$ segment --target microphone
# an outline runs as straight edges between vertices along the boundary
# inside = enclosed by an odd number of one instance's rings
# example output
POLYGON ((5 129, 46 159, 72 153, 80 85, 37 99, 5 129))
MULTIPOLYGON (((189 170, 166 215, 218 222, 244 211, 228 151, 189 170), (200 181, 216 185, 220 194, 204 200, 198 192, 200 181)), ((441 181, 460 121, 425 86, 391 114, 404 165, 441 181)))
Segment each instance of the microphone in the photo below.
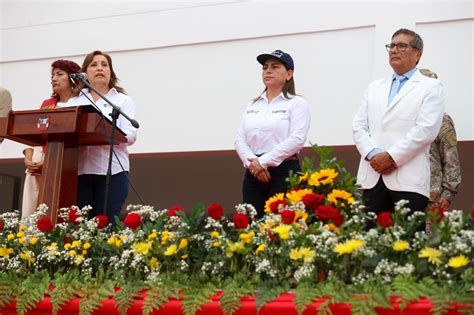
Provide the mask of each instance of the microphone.
POLYGON ((68 76, 72 79, 76 79, 77 78, 83 80, 87 80, 87 74, 85 73, 73 73, 68 76))

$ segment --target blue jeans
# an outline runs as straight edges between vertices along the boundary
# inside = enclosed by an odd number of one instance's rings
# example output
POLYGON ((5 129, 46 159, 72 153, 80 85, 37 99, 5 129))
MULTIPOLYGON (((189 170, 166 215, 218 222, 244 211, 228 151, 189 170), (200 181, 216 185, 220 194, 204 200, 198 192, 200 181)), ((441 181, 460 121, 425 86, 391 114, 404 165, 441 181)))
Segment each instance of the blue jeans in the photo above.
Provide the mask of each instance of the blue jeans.
POLYGON ((111 176, 110 183, 108 204, 107 211, 104 213, 103 209, 105 200, 105 192, 106 176, 104 175, 87 174, 78 176, 78 184, 77 203, 80 208, 89 205, 93 207, 89 213, 89 218, 93 218, 97 215, 101 215, 105 214, 108 218, 109 222, 115 225, 115 221, 114 217, 118 216, 128 195, 128 172, 121 172, 111 176))

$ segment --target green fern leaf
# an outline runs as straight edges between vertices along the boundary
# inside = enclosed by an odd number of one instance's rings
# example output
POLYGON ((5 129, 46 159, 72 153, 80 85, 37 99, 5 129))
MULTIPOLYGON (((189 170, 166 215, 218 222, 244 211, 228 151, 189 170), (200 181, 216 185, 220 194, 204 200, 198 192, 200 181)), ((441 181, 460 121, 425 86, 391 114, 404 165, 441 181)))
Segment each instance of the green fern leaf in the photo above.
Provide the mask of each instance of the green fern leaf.
POLYGON ((44 271, 35 273, 34 273, 27 277, 25 281, 20 285, 16 299, 17 303, 16 306, 18 314, 22 315, 26 313, 32 309, 43 299, 45 294, 48 290, 49 286, 49 275, 44 271))
POLYGON ((102 282, 97 278, 95 283, 93 279, 87 281, 86 285, 80 293, 81 300, 79 304, 79 315, 90 315, 102 305, 101 301, 108 299, 114 294, 115 283, 111 280, 106 280, 102 282))
POLYGON ((216 292, 216 288, 210 283, 204 285, 200 284, 195 285, 183 291, 183 299, 182 303, 183 313, 186 315, 193 315, 202 308, 204 304, 211 302, 210 296, 214 295, 216 292))
POLYGON ((289 291, 290 285, 286 282, 279 284, 273 281, 269 281, 267 282, 257 288, 256 299, 257 312, 260 312, 261 308, 267 303, 274 300, 278 297, 283 293, 289 291))
POLYGON ((8 304, 14 300, 14 298, 17 294, 18 289, 22 281, 16 272, 0 272, 0 309, 4 308, 8 304))
POLYGON ((75 296, 81 287, 80 275, 78 271, 74 270, 63 274, 56 274, 52 282, 55 287, 55 289, 50 293, 51 297, 51 301, 53 308, 53 314, 56 315, 60 311, 62 306, 75 297, 75 296))
POLYGON ((254 288, 250 283, 246 282, 244 278, 234 277, 223 287, 223 293, 220 298, 219 303, 224 314, 226 315, 230 315, 240 308, 241 304, 241 298, 246 297, 253 296, 254 292, 254 288))
POLYGON ((306 308, 316 300, 319 296, 318 297, 318 292, 314 289, 314 285, 307 283, 300 283, 296 289, 294 290, 295 298, 294 296, 294 301, 298 315, 301 315, 306 308))
POLYGON ((154 311, 152 310, 158 310, 163 307, 165 303, 169 302, 171 298, 175 299, 179 299, 179 292, 180 288, 175 286, 171 283, 168 285, 164 284, 158 285, 152 285, 150 290, 149 289, 142 305, 142 310, 144 315, 148 315, 154 311))
POLYGON ((136 299, 141 297, 140 291, 144 289, 144 285, 141 283, 131 282, 133 283, 128 283, 122 286, 120 290, 114 295, 114 299, 116 302, 117 308, 121 315, 126 315, 128 309, 132 306, 136 299))
POLYGON ((350 305, 351 303, 351 312, 352 314, 369 315, 377 315, 377 313, 373 307, 368 303, 368 299, 362 296, 353 296, 349 302, 350 305))

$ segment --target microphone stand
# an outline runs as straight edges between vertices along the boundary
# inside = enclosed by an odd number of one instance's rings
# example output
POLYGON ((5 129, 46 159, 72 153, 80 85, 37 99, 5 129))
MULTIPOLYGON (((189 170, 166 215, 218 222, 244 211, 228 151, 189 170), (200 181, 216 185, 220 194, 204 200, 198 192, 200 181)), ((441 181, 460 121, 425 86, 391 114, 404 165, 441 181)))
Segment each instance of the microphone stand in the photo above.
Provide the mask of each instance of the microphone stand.
POLYGON ((110 140, 110 147, 109 154, 107 171, 106 176, 106 181, 104 201, 104 207, 102 213, 106 216, 107 210, 109 197, 109 193, 111 174, 112 163, 113 149, 114 144, 117 121, 118 117, 121 115, 125 118, 131 123, 134 128, 139 128, 139 124, 136 120, 131 118, 126 114, 121 111, 120 107, 115 105, 103 95, 90 85, 88 81, 82 77, 78 77, 88 88, 96 93, 100 97, 108 103, 112 108, 112 113, 108 114, 112 117, 112 130, 110 140))

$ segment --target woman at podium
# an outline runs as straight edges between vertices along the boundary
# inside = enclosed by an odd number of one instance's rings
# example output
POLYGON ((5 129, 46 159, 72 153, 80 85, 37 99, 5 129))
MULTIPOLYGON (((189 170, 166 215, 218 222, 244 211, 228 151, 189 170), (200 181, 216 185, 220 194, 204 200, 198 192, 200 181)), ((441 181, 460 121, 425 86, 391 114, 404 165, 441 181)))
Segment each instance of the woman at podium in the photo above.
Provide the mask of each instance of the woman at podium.
MULTIPOLYGON (((51 66, 51 76, 52 94, 51 98, 44 100, 40 109, 53 109, 67 103, 72 98, 78 95, 79 89, 71 84, 69 75, 75 73, 79 73, 81 69, 79 65, 72 61, 59 59, 53 62, 51 66)), ((26 172, 23 195, 22 208, 22 216, 24 217, 33 214, 36 209, 39 187, 39 177, 41 174, 43 163, 44 153, 44 148, 40 146, 38 147, 28 147, 23 150, 24 156, 24 163, 26 167, 26 172)))
MULTIPOLYGON (((77 205, 81 208, 88 205, 92 207, 89 213, 90 218, 105 213, 110 222, 114 223, 114 216, 118 216, 124 204, 128 194, 129 155, 127 147, 136 141, 137 131, 126 118, 120 115, 117 121, 117 127, 126 134, 127 142, 114 146, 114 153, 112 157, 111 172, 107 209, 104 210, 106 179, 110 145, 82 146, 79 150, 78 183, 77 205)), ((94 51, 85 57, 81 71, 86 73, 89 84, 112 103, 119 107, 121 111, 131 118, 135 117, 136 109, 134 101, 126 94, 124 89, 118 85, 118 78, 114 71, 111 56, 100 51, 94 51)), ((86 88, 81 91, 80 95, 69 102, 68 106, 84 105, 94 103, 95 107, 99 109, 107 119, 111 119, 109 115, 112 111, 111 106, 91 89, 86 88)))

